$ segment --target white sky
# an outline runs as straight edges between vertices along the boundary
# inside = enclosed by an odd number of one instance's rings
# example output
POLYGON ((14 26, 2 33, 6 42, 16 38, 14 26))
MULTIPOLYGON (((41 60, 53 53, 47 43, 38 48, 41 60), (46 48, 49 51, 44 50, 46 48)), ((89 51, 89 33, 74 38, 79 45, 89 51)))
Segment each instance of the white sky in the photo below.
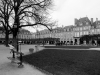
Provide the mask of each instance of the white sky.
POLYGON ((90 18, 94 18, 94 22, 95 21, 97 17, 100 21, 100 0, 54 0, 54 6, 51 14, 50 14, 53 19, 53 20, 57 20, 58 22, 58 26, 62 26, 63 24, 63 26, 74 25, 74 19, 77 18, 78 18, 78 19, 82 17, 86 17, 87 16, 90 20, 90 18))

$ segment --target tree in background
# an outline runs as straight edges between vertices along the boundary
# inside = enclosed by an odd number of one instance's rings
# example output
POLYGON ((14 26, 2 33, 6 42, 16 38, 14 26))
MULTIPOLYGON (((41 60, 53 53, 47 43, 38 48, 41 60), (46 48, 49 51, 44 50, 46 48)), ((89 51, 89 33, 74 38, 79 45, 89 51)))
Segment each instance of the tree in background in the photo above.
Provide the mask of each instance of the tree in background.
MULTIPOLYGON (((52 5, 52 0, 1 0, 8 5, 8 8, 11 8, 7 11, 11 11, 7 20, 9 22, 10 17, 13 19, 10 26, 10 24, 7 24, 8 30, 10 29, 13 35, 13 43, 16 48, 18 47, 17 38, 18 33, 20 29, 20 28, 30 26, 34 26, 38 25, 39 26, 41 25, 47 27, 50 31, 51 29, 51 27, 55 24, 49 20, 51 19, 48 19, 49 15, 48 17, 49 13, 48 12, 50 8, 52 5)), ((4 11, 8 9, 3 9, 4 11)))
POLYGON ((9 34, 11 33, 10 29, 12 28, 8 28, 11 26, 9 25, 10 21, 9 22, 12 11, 12 8, 8 5, 10 4, 7 4, 4 0, 0 0, 0 22, 2 29, 5 29, 1 31, 3 31, 4 34, 5 32, 5 38, 6 42, 5 40, 5 45, 8 46, 9 34))

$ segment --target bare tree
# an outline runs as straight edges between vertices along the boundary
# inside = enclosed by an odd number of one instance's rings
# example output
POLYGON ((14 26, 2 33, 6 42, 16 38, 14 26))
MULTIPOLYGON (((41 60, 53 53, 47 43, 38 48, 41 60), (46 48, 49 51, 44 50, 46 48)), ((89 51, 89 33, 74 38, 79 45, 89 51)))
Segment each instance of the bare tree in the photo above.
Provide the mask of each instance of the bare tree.
POLYGON ((0 4, 1 2, 0 7, 0 24, 1 24, 3 29, 6 29, 2 31, 4 32, 2 33, 5 33, 5 41, 6 39, 5 43, 6 47, 8 45, 9 35, 11 32, 9 26, 10 28, 9 24, 9 20, 12 10, 12 8, 8 5, 10 4, 7 4, 4 0, 0 0, 0 4))
POLYGON ((54 24, 49 21, 51 20, 48 20, 48 15, 47 17, 48 13, 48 9, 51 7, 52 3, 52 0, 3 0, 7 3, 5 4, 8 4, 11 9, 11 13, 12 13, 14 14, 10 15, 13 19, 14 22, 12 22, 12 26, 13 24, 12 28, 10 25, 8 25, 13 34, 13 42, 16 48, 17 46, 17 41, 16 39, 20 28, 24 27, 31 26, 41 25, 46 27, 50 30, 51 30, 50 27, 54 24), (28 19, 30 20, 27 20, 28 19))

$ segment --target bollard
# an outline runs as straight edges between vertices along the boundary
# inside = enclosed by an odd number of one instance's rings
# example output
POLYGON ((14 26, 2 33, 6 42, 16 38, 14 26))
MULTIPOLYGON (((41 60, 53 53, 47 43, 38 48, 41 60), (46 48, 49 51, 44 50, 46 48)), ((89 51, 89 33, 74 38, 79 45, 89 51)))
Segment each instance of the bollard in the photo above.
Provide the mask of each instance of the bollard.
POLYGON ((31 53, 33 53, 34 49, 32 48, 30 48, 29 51, 31 53))
POLYGON ((37 53, 39 51, 38 47, 40 46, 38 44, 37 46, 36 44, 35 49, 37 53))

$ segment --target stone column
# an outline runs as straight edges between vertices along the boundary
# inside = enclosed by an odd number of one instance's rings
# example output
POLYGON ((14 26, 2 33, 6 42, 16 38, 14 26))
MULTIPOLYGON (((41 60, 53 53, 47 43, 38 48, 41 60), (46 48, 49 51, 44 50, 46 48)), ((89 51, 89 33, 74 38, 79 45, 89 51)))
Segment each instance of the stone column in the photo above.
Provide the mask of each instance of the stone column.
POLYGON ((82 41, 84 42, 84 45, 86 45, 86 40, 82 41))
POLYGON ((80 39, 78 37, 77 39, 77 45, 81 44, 80 43, 80 39))
POLYGON ((89 45, 92 45, 92 40, 89 40, 89 45))
POLYGON ((75 42, 75 41, 73 38, 72 42, 73 40, 73 46, 75 42))

